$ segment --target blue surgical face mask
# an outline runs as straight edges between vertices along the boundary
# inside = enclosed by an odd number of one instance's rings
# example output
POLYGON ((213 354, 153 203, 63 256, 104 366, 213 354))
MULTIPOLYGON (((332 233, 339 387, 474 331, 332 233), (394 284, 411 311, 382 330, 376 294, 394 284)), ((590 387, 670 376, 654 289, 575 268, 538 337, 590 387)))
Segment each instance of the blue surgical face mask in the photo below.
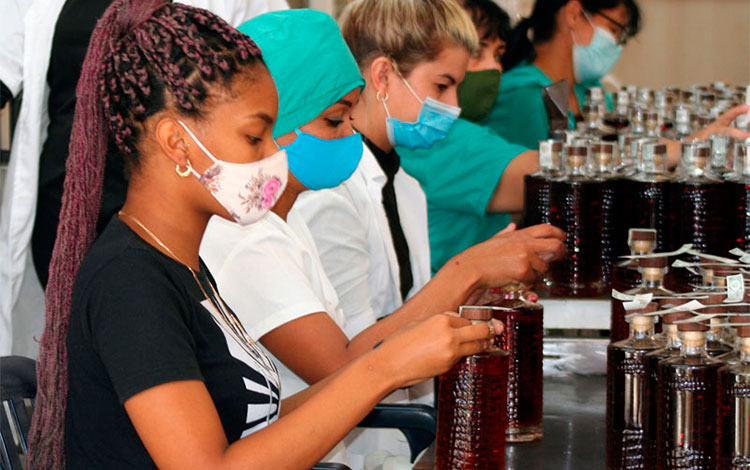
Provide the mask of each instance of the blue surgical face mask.
MULTIPOLYGON (((591 43, 587 46, 575 44, 573 50, 573 57, 575 77, 578 83, 593 80, 599 80, 607 74, 615 65, 619 59, 623 49, 617 42, 613 35, 602 27, 596 26, 592 23, 588 15, 584 13, 585 17, 594 28, 594 35, 591 43)), ((573 38, 575 43, 575 34, 573 38)))
POLYGON ((280 147, 286 151, 290 171, 307 189, 314 190, 332 188, 340 184, 352 175, 359 163, 363 152, 363 146, 361 134, 357 133, 342 138, 326 140, 301 131, 296 130, 297 137, 294 142, 287 146, 280 147))
POLYGON ((404 147, 409 149, 424 148, 429 148, 437 142, 445 138, 460 114, 461 108, 446 104, 429 97, 423 101, 414 91, 407 80, 403 78, 394 63, 394 68, 399 76, 411 93, 422 105, 417 122, 407 122, 391 117, 386 100, 382 100, 387 115, 386 122, 387 135, 391 145, 404 147))

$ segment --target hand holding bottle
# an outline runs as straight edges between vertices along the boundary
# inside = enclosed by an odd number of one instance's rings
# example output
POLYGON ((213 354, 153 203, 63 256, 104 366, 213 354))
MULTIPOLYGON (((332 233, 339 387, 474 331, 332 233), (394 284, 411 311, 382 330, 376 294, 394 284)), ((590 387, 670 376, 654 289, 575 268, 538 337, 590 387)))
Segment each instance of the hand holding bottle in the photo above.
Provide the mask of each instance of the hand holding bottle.
POLYGON ((732 126, 733 121, 739 116, 750 112, 750 105, 744 104, 732 108, 726 111, 713 122, 690 136, 689 139, 705 140, 711 135, 719 134, 720 135, 727 135, 736 140, 744 140, 750 138, 750 132, 737 128, 732 126))
POLYGON ((446 372, 461 358, 486 351, 490 345, 490 339, 503 331, 503 323, 492 319, 492 328, 488 328, 488 323, 474 324, 454 313, 446 313, 433 316, 425 320, 402 328, 387 338, 377 350, 379 354, 385 355, 384 362, 389 365, 391 374, 397 378, 396 382, 401 387, 409 386, 446 372))

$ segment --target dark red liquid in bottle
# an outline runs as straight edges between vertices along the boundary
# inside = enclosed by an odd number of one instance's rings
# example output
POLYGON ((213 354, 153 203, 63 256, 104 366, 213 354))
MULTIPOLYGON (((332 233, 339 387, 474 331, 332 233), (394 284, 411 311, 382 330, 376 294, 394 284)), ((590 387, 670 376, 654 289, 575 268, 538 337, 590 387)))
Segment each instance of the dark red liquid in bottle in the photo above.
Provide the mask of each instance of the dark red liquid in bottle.
POLYGON ((543 309, 541 305, 518 300, 505 300, 493 305, 503 308, 492 312, 494 316, 505 324, 504 332, 499 336, 499 346, 509 354, 507 404, 507 441, 512 442, 522 442, 538 440, 543 437, 542 421, 543 411, 543 309))
POLYGON ((747 363, 739 363, 735 365, 724 367, 719 370, 720 390, 719 415, 719 470, 745 470, 750 469, 750 368, 747 363))
POLYGON ((715 470, 717 463, 717 426, 718 370, 722 364, 709 357, 687 356, 663 360, 659 365, 657 424, 657 468, 667 470, 715 470))
POLYGON ((660 252, 670 251, 673 247, 670 241, 670 225, 669 196, 668 191, 670 186, 668 182, 649 182, 633 180, 626 180, 623 197, 626 202, 623 206, 627 227, 648 228, 653 228, 657 230, 656 246, 655 251, 660 252))
POLYGON ((620 292, 624 292, 628 290, 636 288, 641 285, 641 275, 638 270, 638 264, 637 260, 626 260, 618 263, 613 266, 612 283, 612 288, 620 292))
POLYGON ((607 289, 611 284, 613 266, 618 261, 618 257, 627 253, 627 229, 622 213, 624 180, 617 178, 604 180, 601 192, 602 216, 602 229, 601 234, 603 271, 602 280, 607 289))
POLYGON ((649 394, 646 354, 659 348, 653 339, 635 340, 630 339, 608 346, 607 381, 607 443, 606 464, 608 470, 644 470, 650 468, 645 466, 647 448, 650 437, 648 433, 648 409, 644 405, 648 402, 649 394))
POLYGON ((619 115, 608 115, 604 117, 603 122, 605 125, 618 131, 624 129, 628 127, 630 123, 629 119, 625 116, 619 115))
POLYGON ((604 184, 600 182, 581 180, 554 181, 551 186, 550 205, 551 223, 567 232, 566 245, 568 254, 566 259, 551 264, 548 275, 551 295, 561 297, 599 297, 608 289, 604 278, 604 266, 602 252, 603 211, 601 197, 604 184))
POLYGON ((733 243, 737 246, 744 250, 750 248, 750 183, 727 182, 727 185, 730 196, 728 200, 731 212, 727 221, 734 222, 735 227, 733 243))
POLYGON ((534 174, 532 175, 526 175, 524 179, 525 183, 525 196, 523 225, 527 227, 539 224, 550 223, 550 179, 540 174, 534 174))
POLYGON ((655 468, 657 445, 656 446, 657 438, 658 382, 658 368, 659 362, 666 359, 680 356, 680 351, 679 347, 661 348, 651 352, 646 355, 646 363, 649 391, 644 401, 644 405, 648 413, 647 420, 647 433, 650 437, 648 440, 645 457, 645 469, 655 468))
MULTIPOLYGON (((702 183, 686 181, 687 182, 674 182, 671 190, 673 202, 673 211, 676 217, 675 228, 671 231, 677 247, 689 243, 693 245, 693 249, 705 253, 727 256, 733 242, 728 225, 731 223, 726 210, 730 200, 728 186, 723 183, 702 183)), ((702 280, 700 274, 694 274, 685 269, 674 270, 674 289, 684 292, 692 289, 692 285, 700 285, 702 280)), ((692 257, 692 261, 699 262, 698 257, 692 257)), ((685 255, 686 260, 691 258, 685 255)))
POLYGON ((501 469, 505 468, 505 439, 507 418, 504 404, 506 400, 508 368, 508 355, 504 350, 465 357, 448 372, 439 377, 438 418, 436 445, 436 470, 470 469, 477 470, 501 469))

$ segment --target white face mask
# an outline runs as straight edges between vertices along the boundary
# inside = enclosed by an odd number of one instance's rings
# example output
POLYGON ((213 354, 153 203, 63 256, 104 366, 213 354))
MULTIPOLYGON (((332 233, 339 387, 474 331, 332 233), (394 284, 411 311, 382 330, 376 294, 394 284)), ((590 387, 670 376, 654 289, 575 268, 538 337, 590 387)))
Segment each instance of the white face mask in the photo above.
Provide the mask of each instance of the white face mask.
POLYGON ((182 121, 178 121, 198 146, 214 163, 201 174, 191 168, 191 171, 207 189, 240 225, 249 225, 263 217, 274 205, 285 188, 288 180, 288 168, 286 152, 282 149, 271 156, 255 162, 247 163, 233 163, 217 159, 197 138, 182 121))

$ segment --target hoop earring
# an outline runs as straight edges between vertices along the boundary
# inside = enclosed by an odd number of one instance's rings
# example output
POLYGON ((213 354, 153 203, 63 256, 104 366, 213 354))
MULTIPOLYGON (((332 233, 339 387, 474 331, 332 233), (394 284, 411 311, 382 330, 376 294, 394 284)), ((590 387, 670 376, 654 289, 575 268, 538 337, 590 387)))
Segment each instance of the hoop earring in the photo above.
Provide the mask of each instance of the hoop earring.
POLYGON ((379 101, 384 103, 389 100, 389 96, 387 92, 385 92, 385 96, 383 97, 379 91, 376 91, 376 99, 379 101))
POLYGON ((186 165, 184 170, 182 170, 181 171, 179 163, 178 166, 177 164, 175 170, 178 175, 183 178, 186 177, 190 175, 192 171, 192 167, 190 161, 186 159, 186 165))

